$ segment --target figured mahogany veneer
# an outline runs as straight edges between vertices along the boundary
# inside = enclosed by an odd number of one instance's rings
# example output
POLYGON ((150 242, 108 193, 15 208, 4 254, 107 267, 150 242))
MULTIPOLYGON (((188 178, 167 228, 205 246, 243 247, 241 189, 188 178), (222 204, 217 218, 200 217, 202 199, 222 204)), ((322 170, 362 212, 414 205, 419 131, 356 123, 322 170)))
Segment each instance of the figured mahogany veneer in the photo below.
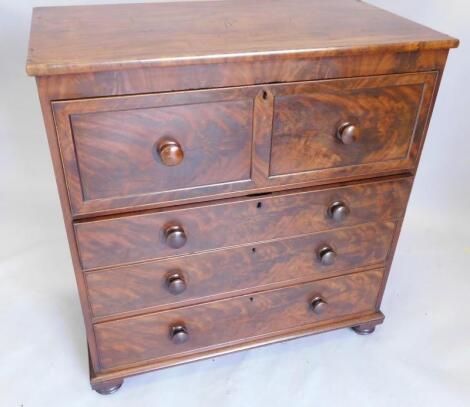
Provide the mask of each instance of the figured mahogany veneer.
POLYGON ((370 334, 384 319, 380 306, 408 200, 449 49, 458 45, 458 40, 356 0, 229 0, 203 2, 36 8, 33 13, 27 72, 36 77, 84 318, 89 352, 91 386, 102 395, 117 391, 128 376, 199 359, 338 328, 351 327, 359 334, 370 334))
POLYGON ((59 139, 71 204, 74 212, 80 213, 105 204, 111 208, 134 199, 142 200, 145 196, 150 201, 160 201, 162 196, 195 196, 213 193, 220 189, 235 186, 253 187, 251 180, 251 169, 253 114, 254 98, 259 91, 252 88, 235 91, 219 90, 135 96, 61 102, 52 102, 59 134, 59 139), (181 159, 172 166, 165 162, 161 145, 169 141, 176 142, 181 150, 181 159))
POLYGON ((295 173, 310 173, 312 178, 330 178, 343 175, 345 171, 364 174, 397 168, 408 169, 412 168, 417 156, 437 74, 433 73, 362 78, 287 85, 281 88, 275 88, 274 111, 270 169, 270 177, 295 173), (357 139, 341 141, 341 130, 348 126, 356 129, 357 139))
POLYGON ((390 52, 435 49, 446 49, 457 46, 458 40, 364 3, 353 0, 337 0, 333 2, 322 0, 291 0, 287 1, 263 0, 254 2, 250 0, 230 0, 222 2, 179 2, 158 4, 115 5, 109 6, 36 8, 32 21, 32 32, 27 67, 29 75, 38 75, 106 71, 154 66, 205 64, 224 62, 235 63, 256 59, 295 58, 304 55, 308 57, 347 55, 385 50, 390 52))
POLYGON ((268 242, 261 242, 239 247, 139 264, 86 273, 87 288, 94 317, 104 317, 151 308, 155 310, 186 305, 198 301, 207 301, 213 298, 241 293, 253 289, 260 290, 276 284, 304 280, 316 280, 340 274, 350 270, 383 265, 388 256, 392 239, 396 226, 394 222, 387 222, 349 227, 327 232, 311 234, 268 242), (319 256, 319 250, 326 245, 330 246, 337 255, 334 263, 330 265, 322 265, 319 256), (168 279, 176 274, 183 280, 184 290, 178 293, 171 292, 168 279))
POLYGON ((306 234, 338 227, 363 223, 378 220, 399 220, 403 215, 411 185, 411 178, 402 178, 394 181, 369 182, 353 186, 285 193, 256 199, 248 198, 216 204, 198 205, 191 207, 75 223, 75 229, 82 267, 86 270, 184 254, 259 241, 306 234), (178 226, 182 228, 187 239, 184 245, 176 249, 167 243, 165 231, 170 226, 178 226), (328 215, 329 206, 337 201, 345 202, 350 209, 350 213, 342 222, 337 222, 328 215))
POLYGON ((329 320, 349 318, 354 315, 365 314, 374 312, 383 270, 374 270, 290 287, 227 299, 163 312, 98 324, 94 326, 100 357, 101 366, 106 370, 121 366, 174 357, 202 350, 212 349, 255 338, 261 338, 294 328, 317 325, 329 320), (173 343, 170 336, 173 326, 181 326, 186 328, 188 337, 183 343, 173 343), (328 305, 319 313, 314 311, 311 301, 319 295, 328 305))
POLYGON ((411 170, 416 162, 437 76, 436 72, 419 74, 386 76, 228 89, 54 102, 53 106, 72 211, 77 214, 122 207, 132 202, 136 208, 141 204, 196 197, 233 190, 256 190, 265 186, 286 185, 307 181, 318 183, 344 177, 411 170), (181 157, 177 164, 167 165, 162 159, 159 145, 170 140, 181 150, 181 157), (354 144, 344 144, 336 135, 344 123, 353 123, 362 135, 354 144), (253 127, 260 119, 265 125, 253 127), (264 123, 264 114, 270 118, 264 123))

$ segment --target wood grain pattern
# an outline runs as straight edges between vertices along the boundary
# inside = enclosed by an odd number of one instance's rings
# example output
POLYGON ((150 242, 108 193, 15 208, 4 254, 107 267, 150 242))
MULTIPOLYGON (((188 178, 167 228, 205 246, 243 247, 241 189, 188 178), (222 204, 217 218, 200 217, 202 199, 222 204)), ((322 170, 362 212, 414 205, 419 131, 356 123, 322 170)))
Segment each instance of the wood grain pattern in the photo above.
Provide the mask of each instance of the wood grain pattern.
POLYGON ((152 204, 244 190, 252 192, 302 182, 317 184, 337 178, 395 173, 414 169, 430 105, 436 78, 436 73, 422 73, 300 83, 285 85, 270 85, 226 89, 66 101, 53 103, 72 210, 75 215, 152 204), (156 155, 156 145, 163 137, 172 137, 183 145, 186 158, 178 166, 166 167, 156 155), (357 145, 344 146, 335 137, 336 128, 346 120, 355 121, 362 129, 363 135, 357 145))
MULTIPOLYGON (((403 75, 319 82, 299 85, 293 84, 273 89, 274 97, 274 119, 272 141, 270 175, 283 175, 292 173, 309 172, 313 178, 315 171, 336 168, 372 164, 381 166, 409 168, 416 157, 416 148, 412 148, 412 144, 419 145, 422 134, 415 131, 423 128, 416 124, 425 118, 420 111, 427 112, 429 107, 436 77, 435 73, 423 74, 403 75), (345 145, 335 135, 342 123, 352 123, 361 131, 360 139, 353 144, 345 145)), ((368 165, 368 171, 374 172, 378 169, 372 165, 368 165)), ((323 171, 324 176, 331 178, 331 173, 323 171)))
POLYGON ((196 64, 185 66, 173 66, 124 70, 45 76, 37 77, 38 84, 47 92, 51 101, 119 95, 133 95, 138 94, 242 86, 261 84, 345 78, 376 75, 442 70, 447 59, 448 49, 392 53, 381 50, 380 52, 336 57, 301 58, 281 60, 273 59, 232 64, 228 63, 196 64))
POLYGON ((232 296, 241 294, 247 290, 256 291, 269 288, 274 284, 293 282, 301 280, 316 280, 334 276, 356 268, 368 266, 380 266, 386 260, 396 225, 390 222, 364 225, 294 238, 187 256, 131 266, 86 273, 87 288, 92 311, 95 317, 102 317, 134 311, 141 311, 152 307, 152 311, 183 306, 196 302, 208 301, 216 296, 232 296), (179 294, 172 294, 167 287, 167 276, 176 272, 183 276, 186 284, 186 290, 179 294), (317 252, 321 246, 327 244, 337 252, 337 259, 333 265, 324 267, 318 259, 317 252))
POLYGON ((296 327, 317 324, 327 321, 337 320, 357 314, 373 313, 383 270, 374 270, 296 286, 239 297, 137 317, 98 324, 94 326, 97 340, 101 366, 104 370, 186 354, 266 336, 296 327), (187 327, 189 338, 187 342, 175 345, 169 338, 169 328, 175 324, 182 324, 187 327), (328 304, 324 313, 318 315, 311 311, 310 300, 317 295, 321 295, 328 304))
POLYGON ((141 109, 134 111, 118 111, 80 115, 72 115, 71 120, 83 193, 85 201, 135 195, 203 186, 215 184, 249 180, 251 167, 252 120, 253 100, 244 100, 203 104, 141 109), (180 164, 170 167, 165 166, 158 155, 156 149, 158 141, 170 137, 178 142, 184 152, 184 159, 180 164))
POLYGON ((385 316, 380 310, 376 312, 350 316, 346 318, 308 325, 304 325, 266 336, 251 338, 242 342, 230 343, 218 347, 214 349, 201 350, 196 353, 181 354, 171 358, 149 361, 144 364, 139 364, 111 370, 97 372, 93 372, 90 376, 91 385, 109 382, 112 383, 117 380, 135 375, 154 371, 154 370, 166 368, 183 364, 220 356, 280 342, 288 341, 310 335, 322 333, 338 329, 348 328, 363 324, 373 324, 378 325, 383 323, 385 316))
MULTIPOLYGON (((38 83, 38 91, 45 128, 55 176, 56 185, 58 190, 65 228, 70 251, 73 269, 77 287, 78 295, 85 325, 86 339, 89 350, 90 360, 90 369, 98 371, 99 367, 94 333, 91 321, 91 310, 86 290, 86 286, 85 277, 81 267, 72 219, 72 215, 67 192, 66 179, 63 170, 59 146, 56 133, 51 102, 48 95, 47 90, 38 83)), ((42 216, 39 212, 38 216, 42 216)))
POLYGON ((373 52, 382 49, 389 51, 411 51, 454 47, 459 44, 457 40, 359 1, 339 0, 332 2, 321 0, 259 0, 255 2, 247 0, 216 2, 196 2, 68 7, 36 8, 33 14, 27 70, 30 75, 45 75, 135 68, 140 67, 222 62, 238 62, 263 59, 278 59, 373 52), (374 21, 367 25, 364 21, 374 21))
POLYGON ((411 178, 402 178, 394 181, 371 182, 355 185, 329 189, 277 194, 273 196, 257 198, 246 198, 233 202, 171 210, 85 222, 75 223, 75 229, 83 270, 91 269, 191 253, 235 245, 317 232, 341 226, 346 226, 381 220, 393 220, 402 218, 410 188, 411 178), (173 249, 165 244, 164 228, 174 224, 182 226, 187 236, 187 242, 181 249, 173 249), (344 202, 350 207, 351 213, 343 222, 338 223, 328 218, 327 209, 331 203, 338 200, 344 202))
POLYGON ((53 103, 72 210, 75 213, 84 213, 98 207, 114 207, 130 202, 159 201, 165 196, 191 197, 209 194, 221 189, 245 188, 251 185, 251 158, 254 98, 259 91, 256 87, 233 90, 213 90, 207 91, 82 100, 53 103), (179 165, 170 167, 164 165, 157 152, 158 142, 169 137, 180 144, 184 152, 184 159, 179 165))
POLYGON ((301 336, 346 327, 372 327, 383 321, 380 305, 403 220, 403 216, 449 49, 458 45, 457 40, 358 1, 348 0, 230 0, 221 2, 207 2, 40 8, 33 13, 27 72, 36 77, 84 317, 90 356, 90 381, 94 389, 105 392, 120 384, 127 376, 301 336), (149 134, 174 131, 183 134, 184 158, 180 150, 159 171, 153 178, 152 167, 159 159, 145 155, 157 147, 149 134), (360 120, 364 127, 362 143, 344 151, 330 137, 340 120, 360 120), (163 282, 170 268, 182 271, 188 288, 181 294, 168 294, 163 282), (180 250, 167 247, 163 230, 177 221, 185 228, 178 241, 188 241, 180 250), (330 243, 337 252, 335 265, 321 266, 314 252, 319 244, 330 243), (334 201, 343 200, 352 209, 347 219, 335 222, 327 216, 327 207, 334 201), (169 341, 169 324, 186 322, 190 340, 178 346, 169 341), (327 312, 319 317, 308 309, 308 301, 321 292, 329 303, 327 312), (247 197, 254 193, 270 196, 247 197))

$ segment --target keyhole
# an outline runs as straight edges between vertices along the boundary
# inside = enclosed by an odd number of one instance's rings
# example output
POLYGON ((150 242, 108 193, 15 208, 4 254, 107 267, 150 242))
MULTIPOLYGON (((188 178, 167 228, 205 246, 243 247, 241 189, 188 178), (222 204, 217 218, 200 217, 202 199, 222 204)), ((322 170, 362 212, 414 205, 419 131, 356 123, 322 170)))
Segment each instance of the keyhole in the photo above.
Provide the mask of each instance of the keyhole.
POLYGON ((265 101, 268 97, 268 95, 266 91, 263 91, 262 96, 262 97, 265 101))
POLYGON ((262 208, 262 202, 258 202, 257 204, 257 208, 259 209, 262 208))

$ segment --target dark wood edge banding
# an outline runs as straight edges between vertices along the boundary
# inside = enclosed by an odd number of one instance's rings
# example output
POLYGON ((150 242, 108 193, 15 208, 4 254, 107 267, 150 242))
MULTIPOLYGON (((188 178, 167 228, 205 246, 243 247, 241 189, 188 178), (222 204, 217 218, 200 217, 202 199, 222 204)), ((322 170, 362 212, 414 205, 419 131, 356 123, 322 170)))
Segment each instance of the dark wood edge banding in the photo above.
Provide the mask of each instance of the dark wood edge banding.
POLYGON ((333 321, 326 321, 326 323, 306 325, 295 329, 291 329, 257 338, 252 340, 244 341, 215 349, 177 358, 173 358, 157 362, 124 367, 117 370, 104 371, 97 373, 95 371, 90 379, 92 383, 98 383, 111 380, 129 377, 138 374, 200 360, 223 355, 252 348, 311 335, 373 322, 377 324, 381 324, 385 318, 382 312, 378 311, 372 314, 351 316, 333 321))

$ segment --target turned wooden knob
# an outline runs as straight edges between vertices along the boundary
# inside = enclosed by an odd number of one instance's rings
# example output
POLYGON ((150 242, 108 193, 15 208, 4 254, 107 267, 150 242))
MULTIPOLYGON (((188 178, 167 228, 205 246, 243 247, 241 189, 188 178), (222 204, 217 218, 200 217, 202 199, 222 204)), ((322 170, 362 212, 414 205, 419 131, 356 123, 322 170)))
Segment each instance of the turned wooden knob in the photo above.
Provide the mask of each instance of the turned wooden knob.
POLYGON ((180 164, 184 157, 184 153, 180 144, 176 141, 172 139, 165 139, 160 141, 157 148, 159 156, 163 164, 167 166, 174 166, 180 164))
POLYGON ((174 249, 178 249, 184 246, 187 240, 187 236, 184 230, 181 226, 177 225, 173 225, 167 227, 164 232, 165 236, 165 241, 168 246, 174 249))
POLYGON ((310 302, 311 308, 314 313, 319 315, 325 312, 326 309, 328 304, 327 303, 322 297, 318 295, 313 298, 310 302))
POLYGON ((318 251, 318 256, 322 265, 328 266, 334 264, 337 255, 335 251, 329 246, 322 246, 318 251))
POLYGON ((348 207, 345 203, 340 201, 336 201, 331 204, 328 209, 328 216, 334 220, 337 221, 341 221, 345 219, 348 215, 350 211, 348 207))
POLYGON ((186 287, 186 283, 184 278, 181 273, 177 272, 174 272, 167 277, 166 282, 167 288, 169 292, 176 295, 181 293, 185 291, 186 287))
POLYGON ((355 143, 360 139, 361 132, 359 127, 349 122, 347 122, 340 125, 337 131, 337 137, 342 143, 347 145, 355 143))
POLYGON ((170 328, 170 337, 173 343, 177 344, 181 344, 185 342, 189 339, 189 335, 187 330, 185 326, 183 325, 175 325, 170 328))

